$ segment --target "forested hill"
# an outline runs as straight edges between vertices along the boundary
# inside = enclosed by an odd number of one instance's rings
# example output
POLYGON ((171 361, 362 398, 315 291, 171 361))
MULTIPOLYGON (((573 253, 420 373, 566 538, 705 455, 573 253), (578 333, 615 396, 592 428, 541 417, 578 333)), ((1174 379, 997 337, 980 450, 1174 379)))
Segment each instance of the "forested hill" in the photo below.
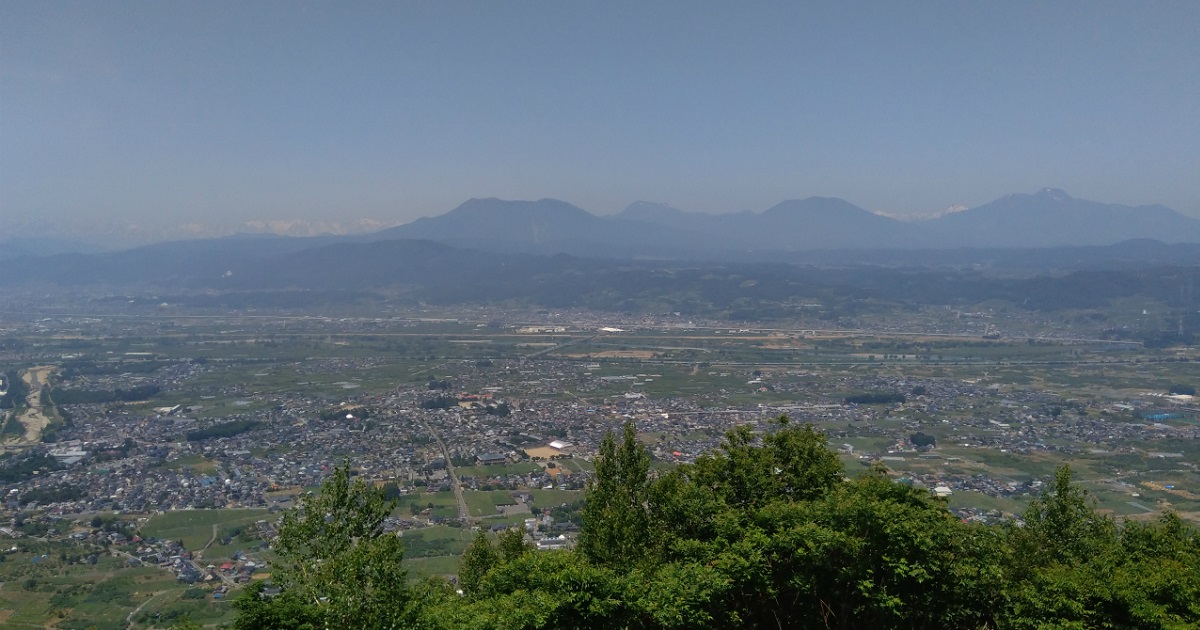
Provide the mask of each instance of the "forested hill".
POLYGON ((745 428, 730 432, 722 450, 666 473, 651 473, 651 460, 630 424, 619 441, 610 435, 602 444, 584 509, 584 522, 575 551, 533 552, 517 530, 492 541, 482 531, 465 553, 456 586, 443 580, 408 586, 401 565, 403 538, 382 532, 381 525, 394 506, 343 467, 297 511, 285 514, 274 548, 280 557, 271 578, 282 592, 268 596, 262 584, 251 585, 238 599, 235 629, 372 628, 486 629, 829 628, 1023 629, 1042 628, 1179 629, 1200 625, 1200 536, 1174 515, 1156 523, 1118 522, 1094 512, 1085 492, 1071 484, 1069 469, 1060 469, 1043 496, 1032 501, 1020 526, 963 523, 927 492, 893 481, 881 468, 848 480, 837 456, 811 427, 790 427, 783 418, 775 430, 759 438, 745 428))
POLYGON ((1196 311, 1196 282, 1200 267, 1200 246, 1129 243, 1119 246, 1046 251, 975 252, 992 258, 1049 256, 1058 251, 1064 268, 1032 272, 954 262, 966 253, 943 253, 940 264, 895 266, 624 260, 520 254, 496 254, 422 241, 333 242, 296 239, 237 240, 150 247, 113 254, 55 256, 7 261, 0 287, 111 293, 120 296, 155 295, 154 303, 233 308, 302 306, 326 300, 341 301, 382 296, 400 301, 445 304, 507 304, 563 308, 572 307, 635 312, 646 311, 712 315, 751 320, 784 316, 796 301, 822 302, 832 318, 878 301, 912 305, 972 304, 996 298, 1032 309, 1095 308, 1119 298, 1145 297, 1191 313, 1196 311))

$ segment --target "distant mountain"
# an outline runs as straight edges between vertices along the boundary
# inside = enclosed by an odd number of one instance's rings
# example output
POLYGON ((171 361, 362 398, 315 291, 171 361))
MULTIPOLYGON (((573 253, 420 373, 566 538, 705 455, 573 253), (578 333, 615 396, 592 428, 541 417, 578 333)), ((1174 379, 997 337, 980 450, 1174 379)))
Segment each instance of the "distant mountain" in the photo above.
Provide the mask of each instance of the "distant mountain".
POLYGON ((763 248, 780 250, 914 248, 923 245, 924 234, 918 227, 873 213, 838 198, 812 197, 806 199, 784 201, 756 216, 754 236, 757 242, 765 244, 763 248))
POLYGON ((617 217, 624 219, 669 226, 676 226, 685 221, 692 220, 702 221, 706 218, 711 218, 715 216, 696 213, 690 213, 667 204, 644 201, 637 201, 626 207, 617 217))
POLYGON ((45 256, 66 253, 96 253, 106 251, 104 247, 95 244, 77 240, 48 237, 11 237, 0 241, 0 260, 4 260, 27 256, 45 256))
POLYGON ((811 197, 806 199, 785 201, 761 213, 706 214, 687 212, 661 204, 638 202, 613 217, 599 217, 565 202, 548 199, 536 201, 507 201, 496 199, 472 199, 446 214, 380 232, 389 237, 427 239, 462 247, 532 253, 565 253, 594 256, 655 257, 741 259, 749 252, 769 250, 791 251, 842 248, 914 247, 921 244, 922 232, 911 225, 877 215, 838 198, 811 197))
POLYGON ((857 249, 813 250, 794 252, 767 252, 752 260, 812 265, 876 265, 896 267, 997 269, 1020 273, 1053 271, 1137 269, 1152 266, 1200 266, 1200 243, 1182 243, 1166 244, 1152 239, 1133 239, 1110 245, 1009 248, 980 248, 976 247, 905 249, 857 249))
POLYGON ((562 253, 590 256, 621 257, 668 255, 680 254, 673 247, 681 240, 668 229, 654 224, 593 215, 573 205, 559 200, 515 201, 488 198, 469 200, 446 214, 419 219, 411 223, 378 232, 373 238, 425 239, 461 247, 491 251, 545 254, 562 253))
POLYGON ((378 232, 370 239, 423 239, 485 251, 625 258, 665 258, 738 261, 773 259, 790 252, 849 250, 897 250, 973 248, 1012 248, 1107 245, 1131 239, 1151 239, 1168 243, 1200 242, 1200 222, 1161 206, 1129 207, 1075 199, 1060 190, 1047 189, 1032 195, 1010 195, 980 207, 965 210, 957 208, 921 221, 901 220, 877 214, 838 198, 818 197, 784 201, 764 211, 711 214, 684 211, 664 204, 638 201, 614 216, 601 217, 559 200, 517 201, 474 198, 448 213, 378 232))
POLYGON ((1200 243, 1200 220, 1190 218, 1161 205, 1129 206, 1096 202, 1073 198, 1062 190, 1047 188, 1032 194, 1011 194, 979 207, 943 216, 923 223, 939 247, 1050 247, 1068 245, 1106 245, 1131 239, 1152 239, 1168 243, 1200 243))
MULTIPOLYGON (((1061 190, 1045 189, 1034 194, 1011 194, 988 204, 920 221, 901 221, 871 212, 839 198, 817 197, 785 201, 763 211, 714 214, 688 212, 663 204, 636 202, 614 216, 598 216, 560 200, 515 201, 474 198, 445 214, 367 234, 291 237, 268 234, 240 234, 223 238, 159 243, 117 253, 86 256, 88 245, 45 239, 15 239, 0 242, 0 260, 23 261, 30 257, 72 252, 71 256, 54 258, 45 269, 28 265, 24 280, 46 279, 57 283, 132 282, 154 279, 184 282, 195 278, 257 273, 254 265, 273 257, 302 253, 317 246, 395 241, 424 241, 487 254, 571 255, 584 258, 833 264, 974 265, 1029 268, 1041 262, 1054 268, 1095 266, 1111 255, 1116 266, 1136 266, 1148 260, 1192 265, 1193 248, 1172 248, 1164 244, 1200 244, 1200 222, 1159 205, 1132 207, 1075 199, 1061 190), (55 277, 55 265, 66 265, 70 273, 55 277), (1135 243, 1108 250, 1104 247, 1130 241, 1135 243)), ((279 278, 287 275, 283 268, 272 268, 279 278)), ((274 224, 272 231, 291 226, 274 224)))
POLYGON ((445 242, 454 241, 492 240, 502 242, 539 244, 574 239, 580 234, 596 228, 602 220, 571 204, 553 199, 543 199, 536 201, 515 201, 487 198, 483 199, 470 199, 451 211, 439 216, 422 218, 410 223, 381 231, 378 235, 393 238, 406 238, 431 239, 445 242))
POLYGON ((744 212, 717 215, 686 212, 659 204, 640 202, 631 205, 617 216, 661 225, 704 235, 725 245, 728 249, 747 252, 846 249, 913 248, 924 244, 923 230, 907 223, 873 213, 841 199, 825 197, 810 197, 805 199, 784 201, 760 213, 744 212))
POLYGON ((300 238, 271 235, 250 235, 243 234, 223 238, 155 243, 119 252, 88 254, 78 253, 14 258, 6 263, 8 284, 41 282, 67 286, 148 284, 180 287, 206 286, 230 275, 245 273, 272 258, 337 242, 348 237, 320 237, 300 238))

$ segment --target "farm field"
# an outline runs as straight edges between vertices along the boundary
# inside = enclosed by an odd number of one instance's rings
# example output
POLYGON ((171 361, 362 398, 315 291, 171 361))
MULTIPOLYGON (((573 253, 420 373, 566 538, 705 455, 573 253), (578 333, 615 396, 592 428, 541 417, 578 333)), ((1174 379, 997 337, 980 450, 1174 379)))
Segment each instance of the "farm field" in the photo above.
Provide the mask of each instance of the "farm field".
POLYGON ((48 622, 54 622, 58 628, 126 629, 126 617, 141 605, 160 598, 168 598, 186 590, 172 576, 156 568, 128 568, 123 558, 97 554, 95 564, 71 561, 79 550, 67 545, 38 544, 33 550, 7 553, 0 569, 0 628, 44 628, 48 622))
POLYGON ((180 510, 153 515, 140 527, 143 535, 162 539, 181 540, 186 549, 196 551, 200 550, 213 538, 220 538, 220 534, 223 529, 240 525, 252 525, 258 520, 269 517, 269 512, 264 509, 226 509, 222 510, 180 510))

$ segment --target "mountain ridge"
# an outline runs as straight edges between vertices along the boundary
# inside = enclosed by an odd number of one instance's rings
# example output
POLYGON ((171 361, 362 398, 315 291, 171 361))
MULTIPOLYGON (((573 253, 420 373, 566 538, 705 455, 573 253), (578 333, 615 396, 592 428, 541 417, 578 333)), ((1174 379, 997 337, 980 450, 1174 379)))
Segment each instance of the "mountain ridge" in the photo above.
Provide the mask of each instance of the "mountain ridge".
POLYGON ((1073 245, 1104 245, 1128 239, 1147 238, 1169 243, 1200 242, 1200 220, 1193 219, 1159 204, 1131 206, 1098 202, 1074 198, 1061 189, 1044 188, 1033 194, 1010 194, 984 205, 940 217, 926 222, 933 233, 943 238, 954 238, 962 246, 1005 247, 1023 246, 1046 247, 1073 245))
POLYGON ((763 251, 797 252, 813 250, 940 249, 965 247, 996 248, 1108 245, 1139 237, 1169 243, 1200 242, 1200 221, 1160 205, 1127 206, 1077 199, 1060 189, 1046 188, 1032 194, 1014 193, 974 208, 944 212, 917 222, 875 213, 840 198, 816 196, 782 201, 761 211, 712 214, 685 211, 666 204, 638 201, 613 215, 597 216, 561 200, 547 199, 532 201, 473 199, 444 214, 420 219, 379 233, 390 238, 420 238, 491 251, 638 257, 736 257, 763 251))
MULTIPOLYGON (((1131 239, 1150 239, 1166 243, 1200 243, 1200 221, 1159 204, 1130 206, 1077 199, 1060 189, 1045 188, 1031 194, 1013 193, 973 208, 957 206, 923 216, 899 217, 873 212, 840 198, 818 196, 785 200, 763 210, 714 214, 688 211, 661 203, 638 201, 612 215, 597 215, 562 200, 547 198, 530 201, 474 197, 445 213, 374 231, 349 233, 281 235, 276 229, 294 230, 293 221, 261 222, 250 227, 249 234, 197 234, 186 238, 212 240, 266 236, 281 238, 317 238, 363 242, 394 239, 429 240, 463 248, 495 252, 543 254, 565 253, 591 257, 722 260, 766 259, 808 252, 979 248, 994 249, 1109 245, 1131 239)), ((0 261, 23 256, 114 251, 115 247, 102 247, 77 239, 28 238, 12 234, 0 243, 0 261)))

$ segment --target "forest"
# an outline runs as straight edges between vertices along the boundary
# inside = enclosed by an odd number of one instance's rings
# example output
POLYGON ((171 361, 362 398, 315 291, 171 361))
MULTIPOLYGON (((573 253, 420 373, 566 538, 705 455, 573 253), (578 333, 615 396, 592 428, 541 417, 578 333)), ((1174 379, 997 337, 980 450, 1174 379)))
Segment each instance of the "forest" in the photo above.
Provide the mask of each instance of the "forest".
POLYGON ((896 482, 880 467, 850 479, 822 434, 781 417, 770 432, 758 436, 745 427, 729 432, 720 450, 667 472, 656 472, 632 424, 603 441, 583 510, 583 524, 574 550, 535 552, 519 531, 505 532, 494 540, 481 531, 464 554, 456 583, 439 579, 410 584, 402 567, 403 539, 382 530, 396 503, 341 468, 296 510, 286 513, 273 546, 280 556, 269 583, 254 583, 236 600, 238 629, 344 627, 460 629, 609 628, 1131 628, 1193 628, 1200 622, 1200 535, 1174 514, 1155 522, 1120 521, 1096 512, 1086 492, 1072 483, 1070 469, 1061 467, 1043 495, 1033 500, 1019 521, 993 525, 963 522, 927 491, 896 482))

